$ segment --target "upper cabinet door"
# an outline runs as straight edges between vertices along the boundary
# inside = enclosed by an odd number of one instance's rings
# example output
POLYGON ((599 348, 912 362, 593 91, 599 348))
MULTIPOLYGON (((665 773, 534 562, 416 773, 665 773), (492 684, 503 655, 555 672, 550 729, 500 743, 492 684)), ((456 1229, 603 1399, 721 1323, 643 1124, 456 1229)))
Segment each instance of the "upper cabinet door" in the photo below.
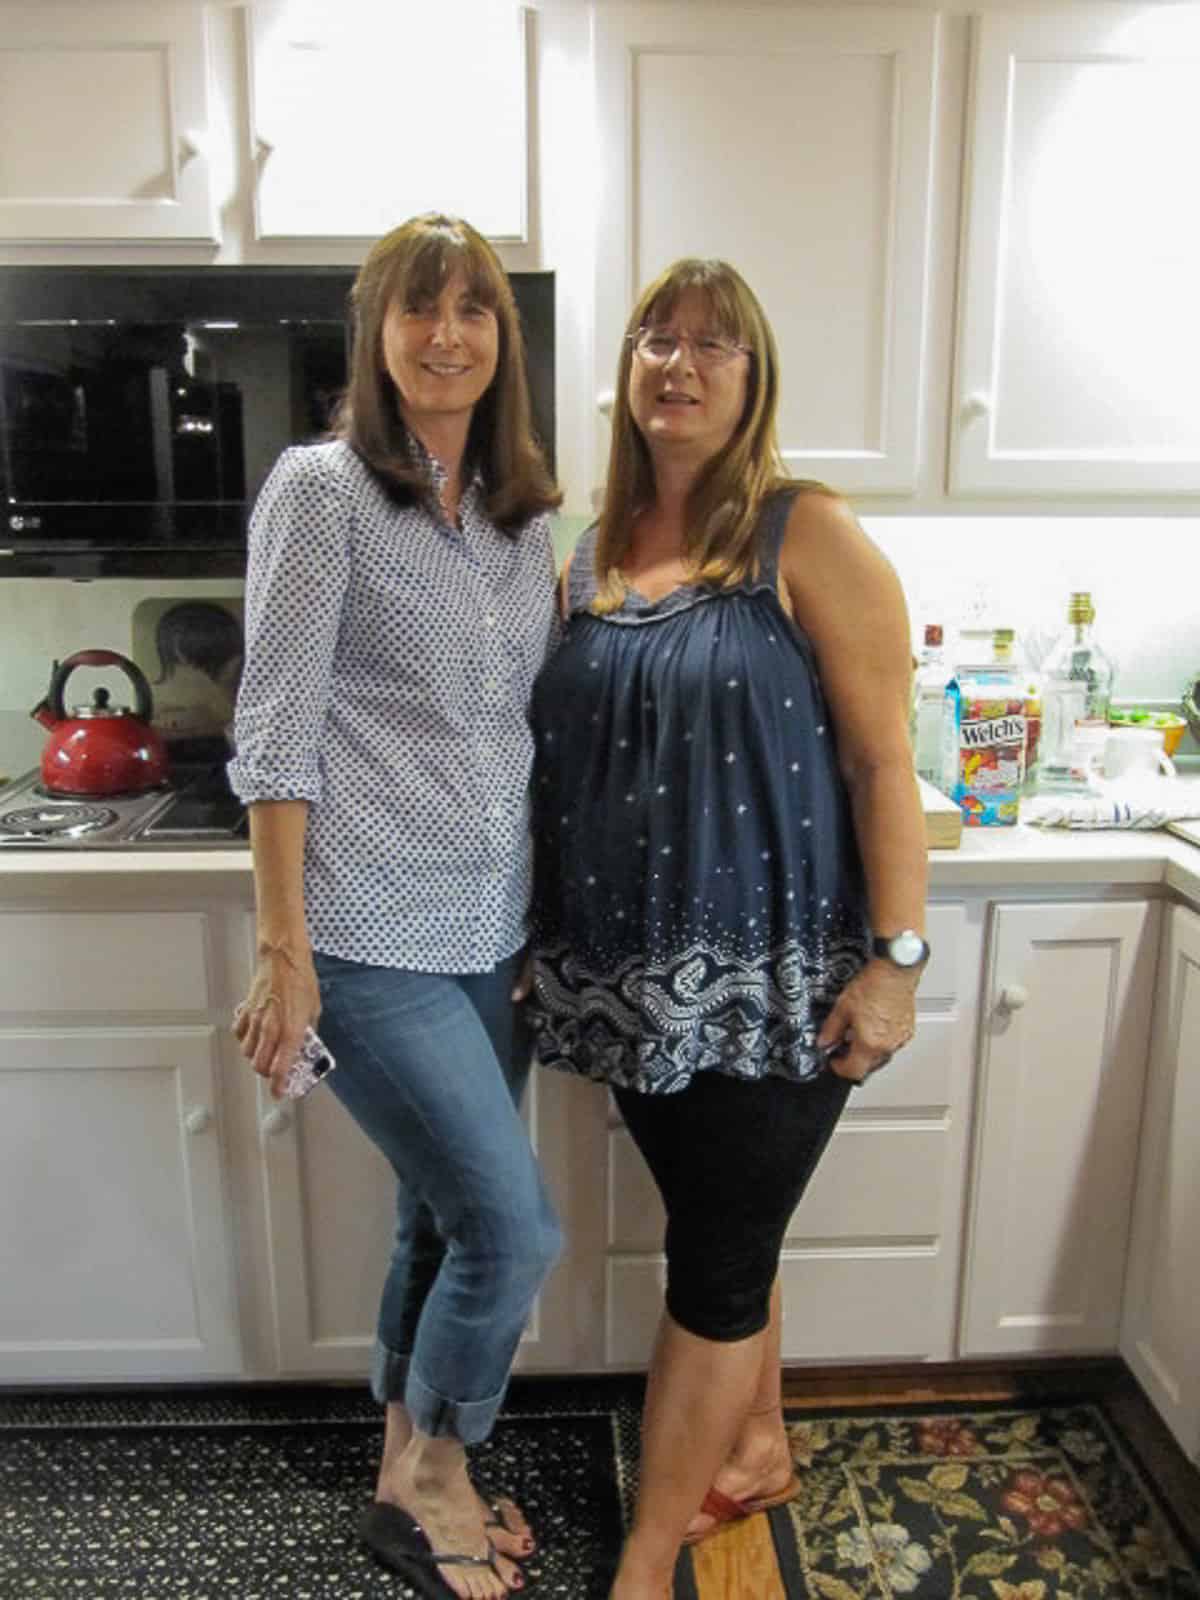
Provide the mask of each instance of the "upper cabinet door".
POLYGON ((3 0, 0 10, 0 239, 19 242, 99 241, 215 242, 216 236, 205 142, 208 130, 206 32, 202 7, 160 3, 84 5, 30 0, 3 0))
POLYGON ((374 0, 253 0, 248 12, 252 156, 255 169, 255 224, 258 239, 374 239, 418 212, 441 211, 463 216, 485 235, 503 243, 525 241, 528 152, 525 36, 527 13, 512 0, 437 0, 436 5, 380 4, 374 0))
POLYGON ((1194 395, 1200 363, 1200 218, 1194 200, 1196 151, 1200 150, 1200 9, 1111 6, 1075 15, 1066 7, 1049 16, 992 13, 976 22, 960 300, 961 316, 950 474, 951 494, 1182 494, 1200 491, 1200 410, 1194 395))
POLYGON ((936 17, 922 11, 608 4, 595 9, 599 185, 597 241, 596 372, 600 391, 611 386, 626 318, 638 292, 671 261, 682 256, 723 257, 740 271, 763 304, 779 343, 782 371, 780 442, 791 473, 859 492, 906 492, 915 488, 929 251, 928 223, 936 17))

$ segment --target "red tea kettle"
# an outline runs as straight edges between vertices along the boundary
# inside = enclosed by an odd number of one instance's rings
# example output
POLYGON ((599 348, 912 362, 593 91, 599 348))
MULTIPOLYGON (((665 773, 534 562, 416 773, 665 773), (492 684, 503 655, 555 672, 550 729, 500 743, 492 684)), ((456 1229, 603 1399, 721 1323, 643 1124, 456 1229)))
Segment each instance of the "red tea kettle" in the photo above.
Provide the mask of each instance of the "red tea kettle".
POLYGON ((51 732, 40 761, 43 787, 55 796, 104 796, 143 791, 165 782, 169 768, 165 743, 151 725, 152 697, 148 682, 136 664, 114 651, 95 649, 78 652, 55 666, 46 696, 29 714, 51 732), (128 675, 136 693, 136 711, 110 706, 108 689, 96 687, 91 705, 73 707, 69 715, 64 706, 64 689, 71 674, 78 666, 118 666, 128 675))

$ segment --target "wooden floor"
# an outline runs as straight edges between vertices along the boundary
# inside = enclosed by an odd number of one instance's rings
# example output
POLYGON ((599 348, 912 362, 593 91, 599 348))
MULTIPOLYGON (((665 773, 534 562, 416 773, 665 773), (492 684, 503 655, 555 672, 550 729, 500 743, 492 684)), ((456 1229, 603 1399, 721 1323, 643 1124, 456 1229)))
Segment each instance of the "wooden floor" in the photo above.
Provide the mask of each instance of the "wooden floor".
MULTIPOLYGON (((1200 1470, 1190 1464, 1121 1362, 1107 1361, 1040 1362, 1029 1367, 945 1366, 862 1369, 815 1373, 796 1371, 785 1374, 784 1395, 788 1408, 822 1408, 951 1402, 976 1403, 1027 1403, 1089 1399, 1103 1401, 1110 1416, 1133 1447, 1182 1527, 1200 1533, 1200 1470)), ((780 1576, 766 1519, 761 1515, 725 1529, 694 1548, 692 1555, 698 1600, 800 1600, 788 1595, 780 1576)))

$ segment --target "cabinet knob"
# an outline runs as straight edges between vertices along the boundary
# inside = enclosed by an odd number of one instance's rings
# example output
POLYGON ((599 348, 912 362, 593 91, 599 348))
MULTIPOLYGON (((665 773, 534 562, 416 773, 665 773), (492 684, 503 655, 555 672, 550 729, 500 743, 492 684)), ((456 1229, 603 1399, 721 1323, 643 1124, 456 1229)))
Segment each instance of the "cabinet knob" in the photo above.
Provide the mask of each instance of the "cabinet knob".
POLYGON ((1028 992, 1025 987, 1018 984, 1012 984, 1001 987, 998 1003, 1000 1009, 1010 1012, 1020 1010, 1026 1005, 1028 998, 1028 992))
POLYGON ((969 423, 979 421, 987 417, 991 411, 991 396, 983 392, 975 392, 965 398, 960 409, 961 420, 965 423, 969 423))
POLYGON ((615 402, 615 391, 607 389, 600 392, 595 399, 598 411, 607 417, 611 417, 615 402))
POLYGON ((179 166, 183 167, 202 154, 200 145, 196 138, 184 133, 179 136, 177 149, 179 166))
POLYGON ((264 163, 274 151, 273 143, 260 135, 255 137, 253 155, 255 162, 260 165, 264 163))
POLYGON ((261 1132, 268 1137, 276 1137, 287 1131, 291 1124, 291 1117, 286 1109, 279 1107, 274 1107, 265 1114, 261 1122, 261 1132))
POLYGON ((189 1135, 198 1135, 204 1132, 210 1125, 212 1121, 212 1112, 207 1106, 193 1106, 184 1115, 184 1126, 189 1135))

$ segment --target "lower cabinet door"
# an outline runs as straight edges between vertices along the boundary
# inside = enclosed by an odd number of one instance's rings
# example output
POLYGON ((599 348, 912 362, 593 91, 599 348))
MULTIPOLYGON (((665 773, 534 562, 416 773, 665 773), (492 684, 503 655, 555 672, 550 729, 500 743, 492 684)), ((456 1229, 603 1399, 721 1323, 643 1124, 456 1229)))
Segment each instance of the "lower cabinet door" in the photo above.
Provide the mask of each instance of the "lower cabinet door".
POLYGON ((994 910, 984 980, 973 1182, 960 1351, 965 1356, 1017 1353, 1116 1352, 1161 908, 1147 902, 1063 903, 999 904, 994 910))
POLYGON ((1137 1191, 1121 1332, 1121 1353, 1185 1451, 1200 1464, 1200 1064, 1200 915, 1179 905, 1169 913, 1155 1003, 1155 1022, 1138 1164, 1137 1191))
POLYGON ((136 1380, 236 1376, 242 1368, 215 1091, 217 1051, 213 1030, 203 1027, 0 1032, 0 1256, 5 1268, 0 1300, 0 1380, 27 1384, 80 1380, 136 1380))

